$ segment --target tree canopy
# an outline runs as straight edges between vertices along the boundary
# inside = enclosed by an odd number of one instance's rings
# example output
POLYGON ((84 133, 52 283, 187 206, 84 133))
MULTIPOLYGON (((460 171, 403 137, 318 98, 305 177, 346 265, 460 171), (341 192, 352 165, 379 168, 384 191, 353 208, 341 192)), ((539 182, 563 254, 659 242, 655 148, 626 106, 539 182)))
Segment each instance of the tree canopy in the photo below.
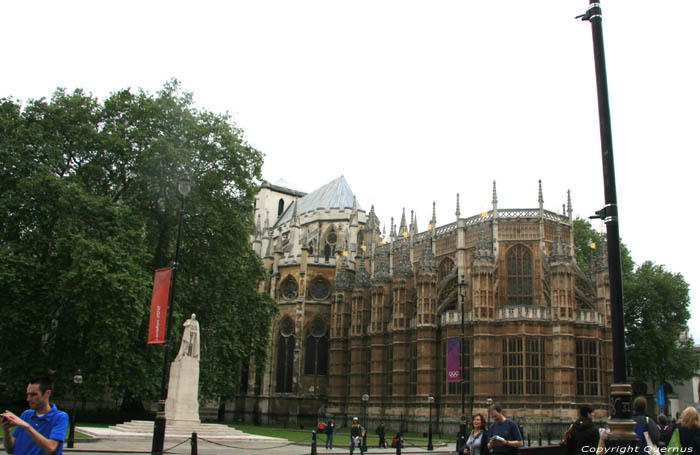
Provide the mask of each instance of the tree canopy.
POLYGON ((263 155, 248 144, 228 116, 197 109, 190 94, 182 91, 177 80, 166 83, 156 95, 127 89, 113 93, 102 102, 78 89, 71 94, 59 88, 50 99, 28 100, 24 105, 10 98, 0 99, 0 266, 0 344, 13 348, 0 350, 0 360, 7 393, 22 393, 29 375, 53 372, 59 387, 68 385, 79 368, 84 376, 84 392, 88 398, 101 398, 108 389, 116 399, 126 396, 141 399, 157 399, 162 368, 162 345, 146 345, 153 271, 172 264, 180 201, 174 181, 187 173, 195 185, 186 202, 170 350, 176 351, 181 333, 180 326, 190 313, 196 313, 202 328, 200 397, 233 397, 237 389, 240 367, 252 355, 263 360, 269 341, 269 325, 277 308, 273 300, 257 291, 264 274, 262 263, 249 245, 254 196, 261 173, 263 155))
MULTIPOLYGON (((666 381, 682 381, 691 377, 700 366, 700 360, 694 350, 692 339, 685 336, 690 315, 689 307, 690 303, 689 288, 682 274, 669 272, 664 266, 647 261, 636 268, 628 248, 621 243, 625 340, 628 354, 627 360, 636 381, 652 381, 657 384, 662 384, 666 381)), ((604 236, 594 230, 588 221, 577 218, 574 222, 575 236, 575 249, 577 261, 583 271, 589 272, 595 260, 597 250, 604 246, 603 242, 604 236), (592 248, 590 244, 595 244, 597 248, 592 248)))

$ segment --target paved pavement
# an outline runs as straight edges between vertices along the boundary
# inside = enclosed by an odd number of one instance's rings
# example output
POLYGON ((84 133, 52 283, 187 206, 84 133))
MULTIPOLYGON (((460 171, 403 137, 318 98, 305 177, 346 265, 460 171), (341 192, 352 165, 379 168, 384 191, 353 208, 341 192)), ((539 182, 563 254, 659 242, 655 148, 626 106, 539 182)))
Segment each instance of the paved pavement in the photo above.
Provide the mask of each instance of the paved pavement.
MULTIPOLYGON (((198 440, 197 453, 203 455, 238 454, 283 454, 292 455, 311 454, 310 446, 293 445, 285 444, 272 445, 268 442, 250 441, 238 443, 225 442, 215 443, 198 440)), ((76 453, 88 455, 92 454, 119 453, 137 453, 146 454, 150 453, 151 441, 135 440, 101 440, 97 441, 76 443, 73 449, 64 449, 64 453, 76 453)), ((186 440, 179 446, 173 447, 177 442, 171 444, 170 439, 166 443, 166 454, 193 454, 190 441, 186 440)), ((405 448, 401 454, 418 453, 438 453, 445 454, 452 453, 445 447, 436 447, 434 452, 428 452, 423 448, 405 448)), ((350 453, 347 446, 341 446, 329 451, 322 447, 318 451, 318 455, 350 453)), ((385 449, 369 448, 367 454, 380 454, 387 455, 396 453, 396 449, 385 449)), ((359 455, 359 449, 354 452, 359 455)))
MULTIPOLYGON (((309 445, 295 445, 285 441, 274 443, 270 441, 252 440, 236 442, 226 441, 207 442, 199 439, 197 449, 198 455, 251 454, 263 454, 308 455, 312 452, 309 445)), ((151 447, 151 440, 142 439, 127 439, 111 440, 102 439, 76 442, 74 449, 64 449, 64 453, 70 454, 95 455, 109 453, 134 453, 149 454, 151 447)), ((165 446, 167 454, 192 454, 191 440, 185 439, 180 441, 167 438, 165 446), (178 442, 183 444, 174 447, 178 442)), ((454 454, 447 446, 435 447, 434 452, 429 452, 423 447, 418 448, 408 447, 402 450, 402 454, 419 453, 454 454)), ((328 451, 322 446, 318 448, 318 455, 345 454, 349 453, 348 446, 344 444, 328 451)), ((379 449, 370 447, 367 453, 372 454, 390 455, 396 453, 396 449, 379 449)), ((359 450, 355 449, 355 454, 360 454, 359 450)))

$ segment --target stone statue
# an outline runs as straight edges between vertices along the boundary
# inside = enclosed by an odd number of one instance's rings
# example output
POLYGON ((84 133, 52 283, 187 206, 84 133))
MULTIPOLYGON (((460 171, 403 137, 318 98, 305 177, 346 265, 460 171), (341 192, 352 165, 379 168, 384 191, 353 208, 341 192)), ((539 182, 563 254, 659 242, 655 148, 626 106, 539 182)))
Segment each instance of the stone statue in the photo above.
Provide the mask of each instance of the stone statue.
POLYGON ((199 382, 200 328, 195 313, 190 318, 184 322, 183 336, 178 354, 171 365, 167 399, 165 408, 168 425, 174 423, 178 425, 199 425, 199 414, 198 390, 199 382))
POLYGON ((184 329, 181 345, 176 359, 183 357, 192 357, 199 359, 200 350, 199 335, 199 324, 194 313, 193 312, 190 319, 186 320, 183 325, 184 329))

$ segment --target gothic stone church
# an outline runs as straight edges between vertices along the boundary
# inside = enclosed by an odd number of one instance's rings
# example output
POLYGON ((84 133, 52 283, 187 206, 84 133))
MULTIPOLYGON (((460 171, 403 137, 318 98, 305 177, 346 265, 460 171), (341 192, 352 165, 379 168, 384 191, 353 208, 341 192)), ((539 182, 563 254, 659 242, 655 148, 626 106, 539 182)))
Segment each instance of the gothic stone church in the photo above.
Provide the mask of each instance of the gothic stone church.
POLYGON ((563 216, 544 209, 541 184, 536 208, 499 209, 494 181, 491 211, 463 218, 457 201, 455 219, 439 226, 434 215, 427 230, 420 230, 413 215, 390 227, 388 237, 382 234, 373 206, 367 214, 357 201, 343 176, 308 194, 291 189, 284 181, 263 184, 256 200, 256 228, 252 240, 255 251, 262 257, 270 278, 260 286, 278 302, 280 313, 272 328, 271 352, 264 374, 255 376, 252 364, 236 408, 250 419, 293 423, 323 417, 342 423, 353 416, 367 417, 370 429, 383 420, 390 429, 425 431, 429 411, 428 396, 434 395, 433 422, 444 431, 454 431, 462 411, 462 387, 466 414, 485 413, 489 399, 503 405, 505 413, 533 427, 570 421, 577 403, 592 403, 599 418, 606 414, 612 367, 609 286, 605 248, 599 248, 600 254, 590 275, 584 274, 575 261, 573 246, 574 234, 570 196, 563 216), (460 343, 456 358, 459 369, 465 372, 462 382, 448 380, 447 340, 460 343), (464 341, 461 345, 462 313, 464 317, 464 341))

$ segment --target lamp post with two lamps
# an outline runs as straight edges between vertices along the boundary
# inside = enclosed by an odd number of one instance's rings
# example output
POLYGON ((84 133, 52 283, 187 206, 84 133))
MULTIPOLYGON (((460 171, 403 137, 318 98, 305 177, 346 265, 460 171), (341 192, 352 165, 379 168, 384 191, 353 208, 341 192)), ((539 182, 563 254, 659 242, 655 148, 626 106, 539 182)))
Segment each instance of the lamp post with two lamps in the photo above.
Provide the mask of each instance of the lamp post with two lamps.
POLYGON ((167 380, 169 353, 169 339, 174 301, 181 239, 185 205, 185 201, 192 187, 192 183, 190 179, 186 177, 182 177, 177 179, 177 189, 180 195, 180 208, 174 258, 171 275, 170 291, 168 295, 168 302, 167 319, 164 338, 164 353, 160 399, 158 403, 158 411, 154 423, 152 450, 152 455, 162 455, 164 443, 166 426, 165 403, 167 396, 167 380))

